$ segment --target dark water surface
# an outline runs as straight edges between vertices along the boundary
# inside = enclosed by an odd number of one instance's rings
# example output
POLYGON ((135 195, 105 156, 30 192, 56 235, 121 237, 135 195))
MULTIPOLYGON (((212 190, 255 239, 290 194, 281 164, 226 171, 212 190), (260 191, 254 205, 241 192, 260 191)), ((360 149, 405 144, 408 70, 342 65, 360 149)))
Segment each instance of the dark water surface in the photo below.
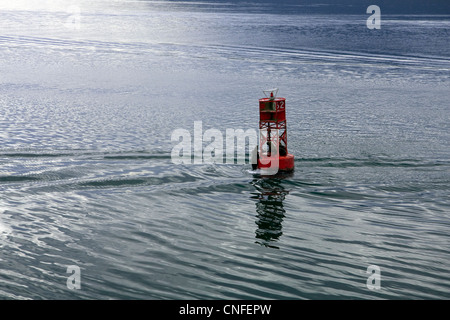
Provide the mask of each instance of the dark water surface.
POLYGON ((152 1, 80 1, 75 9, 55 0, 32 6, 29 0, 0 5, 0 299, 365 299, 450 299, 450 120, 450 71, 449 16, 383 15, 381 30, 368 30, 365 10, 360 15, 304 14, 300 10, 280 13, 257 9, 256 4, 246 6, 152 1), (202 121, 203 129, 214 128, 225 134, 226 129, 257 129, 259 99, 264 88, 280 87, 279 94, 287 99, 289 151, 296 156, 294 175, 264 179, 253 173, 249 164, 172 164, 172 134, 178 128, 194 133, 194 121, 202 121), (381 289, 373 291, 366 287, 369 264, 381 267, 381 289), (70 264, 81 268, 81 290, 70 290, 66 284, 70 264))

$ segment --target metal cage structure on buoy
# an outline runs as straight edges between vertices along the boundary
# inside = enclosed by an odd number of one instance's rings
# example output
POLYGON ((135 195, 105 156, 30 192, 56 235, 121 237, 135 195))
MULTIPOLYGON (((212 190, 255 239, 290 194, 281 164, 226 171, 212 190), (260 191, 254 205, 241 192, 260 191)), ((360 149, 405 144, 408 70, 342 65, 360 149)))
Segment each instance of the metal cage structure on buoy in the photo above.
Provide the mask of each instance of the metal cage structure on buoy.
POLYGON ((253 169, 270 170, 273 172, 289 172, 294 170, 294 156, 288 152, 286 117, 286 99, 281 97, 276 96, 278 89, 263 90, 266 97, 259 99, 259 115, 260 113, 259 126, 260 135, 259 138, 259 144, 257 152, 257 159, 252 159, 252 163, 253 169))

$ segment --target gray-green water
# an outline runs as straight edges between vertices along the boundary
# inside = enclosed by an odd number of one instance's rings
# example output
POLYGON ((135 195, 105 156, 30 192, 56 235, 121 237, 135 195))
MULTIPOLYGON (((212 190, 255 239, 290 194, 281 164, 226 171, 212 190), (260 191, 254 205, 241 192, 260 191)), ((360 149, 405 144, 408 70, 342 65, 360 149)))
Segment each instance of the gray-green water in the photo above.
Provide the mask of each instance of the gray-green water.
POLYGON ((382 29, 368 30, 365 10, 360 15, 304 14, 299 10, 284 14, 261 11, 257 5, 221 5, 152 1, 78 1, 79 21, 63 1, 49 1, 30 7, 30 0, 0 6, 0 299, 293 299, 450 298, 449 250, 450 240, 450 119, 449 99, 450 67, 448 34, 450 25, 449 16, 382 16, 382 29), (194 133, 194 121, 202 121, 203 129, 214 128, 225 134, 227 128, 257 129, 259 100, 263 89, 278 87, 287 101, 289 151, 296 156, 294 175, 264 179, 251 173, 249 164, 173 164, 171 134, 178 128, 194 133), (368 265, 381 267, 381 289, 367 289, 368 265), (80 266, 81 290, 67 288, 67 266, 80 266))

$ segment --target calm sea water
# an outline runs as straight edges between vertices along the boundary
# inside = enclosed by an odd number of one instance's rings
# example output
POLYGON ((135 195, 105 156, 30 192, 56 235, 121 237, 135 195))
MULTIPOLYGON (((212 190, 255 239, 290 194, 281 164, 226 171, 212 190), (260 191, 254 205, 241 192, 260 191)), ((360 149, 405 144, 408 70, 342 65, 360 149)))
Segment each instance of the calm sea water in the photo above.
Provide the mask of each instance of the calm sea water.
POLYGON ((450 16, 404 15, 382 15, 381 30, 367 29, 365 7, 360 15, 305 14, 300 7, 280 12, 269 6, 153 1, 78 1, 74 7, 62 1, 16 1, 0 5, 0 299, 433 299, 450 299, 450 100, 450 16), (252 172, 250 164, 172 164, 172 133, 179 128, 194 133, 194 121, 202 121, 203 129, 214 128, 225 134, 226 129, 258 129, 258 101, 265 89, 275 87, 287 100, 288 148, 296 157, 293 176, 262 178, 252 172), (377 265, 381 271, 380 290, 368 290, 368 266, 377 265), (79 266, 81 289, 68 289, 68 266, 79 266))

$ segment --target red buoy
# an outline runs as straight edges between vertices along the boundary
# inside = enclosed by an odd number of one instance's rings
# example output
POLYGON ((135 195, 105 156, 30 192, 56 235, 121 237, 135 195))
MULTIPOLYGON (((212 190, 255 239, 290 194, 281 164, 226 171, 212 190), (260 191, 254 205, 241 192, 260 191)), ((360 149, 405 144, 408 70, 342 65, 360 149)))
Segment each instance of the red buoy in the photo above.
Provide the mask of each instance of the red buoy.
POLYGON ((276 97, 278 89, 264 90, 266 97, 259 100, 259 109, 260 115, 259 126, 260 132, 259 147, 256 161, 252 160, 253 168, 268 171, 272 174, 280 172, 289 172, 294 170, 294 156, 288 153, 287 138, 286 115, 286 98, 276 97))

